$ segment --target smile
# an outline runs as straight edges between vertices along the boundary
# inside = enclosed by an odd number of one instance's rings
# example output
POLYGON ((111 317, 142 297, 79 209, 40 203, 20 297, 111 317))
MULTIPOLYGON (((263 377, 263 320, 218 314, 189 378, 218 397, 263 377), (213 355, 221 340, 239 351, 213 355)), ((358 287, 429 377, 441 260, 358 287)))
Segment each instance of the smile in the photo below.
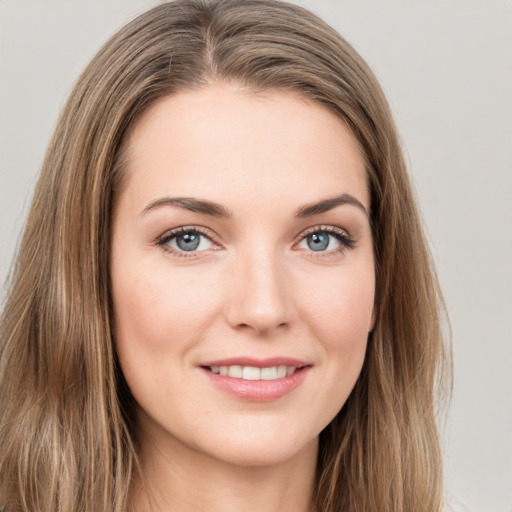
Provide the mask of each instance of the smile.
POLYGON ((233 358, 206 362, 199 367, 212 385, 220 391, 245 401, 258 402, 264 402, 276 400, 285 396, 301 386, 313 366, 308 362, 292 358, 284 357, 262 359, 244 358, 233 358))
POLYGON ((212 366, 208 368, 212 373, 230 377, 253 381, 262 380, 269 381, 283 378, 292 375, 298 369, 294 366, 289 366, 283 365, 259 368, 260 367, 235 365, 231 365, 229 366, 212 366))

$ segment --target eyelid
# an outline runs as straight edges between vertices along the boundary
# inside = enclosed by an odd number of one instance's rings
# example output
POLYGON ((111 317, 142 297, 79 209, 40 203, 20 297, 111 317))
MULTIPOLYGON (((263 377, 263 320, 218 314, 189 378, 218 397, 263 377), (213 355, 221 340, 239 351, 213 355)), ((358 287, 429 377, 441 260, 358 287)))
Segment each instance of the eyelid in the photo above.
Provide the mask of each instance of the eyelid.
POLYGON ((346 229, 331 225, 318 225, 305 229, 299 236, 299 240, 313 233, 320 232, 325 232, 343 235, 349 240, 353 240, 352 236, 348 232, 346 229))
POLYGON ((192 251, 188 252, 173 248, 168 243, 171 239, 181 234, 192 233, 197 233, 206 238, 214 245, 214 249, 218 249, 222 246, 217 240, 217 238, 213 232, 201 226, 189 225, 185 226, 180 226, 166 231, 155 240, 155 244, 161 248, 164 251, 176 257, 185 258, 195 258, 200 257, 200 254, 209 250, 197 251, 192 251))
MULTIPOLYGON (((218 237, 209 229, 199 226, 193 225, 187 225, 169 229, 155 240, 155 244, 167 253, 171 254, 176 257, 185 258, 197 258, 202 256, 202 253, 208 252, 208 249, 200 251, 192 251, 188 252, 173 248, 167 244, 172 238, 184 233, 197 233, 206 238, 214 245, 214 251, 219 249, 223 246, 217 241, 218 237)), ((341 253, 348 249, 353 249, 356 243, 355 239, 349 234, 347 230, 336 226, 328 225, 317 225, 304 230, 298 237, 293 246, 293 249, 308 236, 315 233, 327 233, 337 238, 341 244, 340 248, 327 251, 320 251, 314 254, 315 257, 329 256, 335 253, 341 253)), ((315 251, 307 251, 312 253, 315 251)))
POLYGON ((315 233, 326 233, 334 236, 339 240, 342 245, 339 249, 327 251, 320 251, 315 253, 315 257, 319 257, 331 255, 334 253, 340 253, 347 249, 352 249, 356 247, 356 241, 349 233, 346 229, 330 225, 318 225, 309 228, 302 232, 294 244, 294 248, 308 236, 315 233))

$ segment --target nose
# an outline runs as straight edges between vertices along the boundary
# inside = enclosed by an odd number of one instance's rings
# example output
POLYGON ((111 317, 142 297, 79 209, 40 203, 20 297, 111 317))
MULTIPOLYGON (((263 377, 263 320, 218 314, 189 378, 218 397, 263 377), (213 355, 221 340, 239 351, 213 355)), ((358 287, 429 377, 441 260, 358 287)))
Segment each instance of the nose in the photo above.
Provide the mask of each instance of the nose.
POLYGON ((286 328, 291 323, 293 310, 288 281, 282 264, 277 256, 263 251, 259 251, 250 255, 240 256, 231 269, 231 275, 229 280, 225 313, 227 321, 233 328, 253 333, 259 336, 265 336, 278 329, 286 328))

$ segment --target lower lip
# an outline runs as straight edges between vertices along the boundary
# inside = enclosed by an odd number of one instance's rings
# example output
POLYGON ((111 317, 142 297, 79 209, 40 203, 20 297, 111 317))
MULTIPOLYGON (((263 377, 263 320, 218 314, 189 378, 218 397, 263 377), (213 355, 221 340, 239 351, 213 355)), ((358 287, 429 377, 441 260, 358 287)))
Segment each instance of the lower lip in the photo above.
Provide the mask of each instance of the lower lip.
POLYGON ((205 368, 200 368, 203 372, 218 389, 240 399, 257 402, 266 402, 276 400, 290 393, 301 385, 305 379, 312 366, 307 366, 298 369, 291 375, 273 380, 248 380, 220 375, 212 372, 205 368))

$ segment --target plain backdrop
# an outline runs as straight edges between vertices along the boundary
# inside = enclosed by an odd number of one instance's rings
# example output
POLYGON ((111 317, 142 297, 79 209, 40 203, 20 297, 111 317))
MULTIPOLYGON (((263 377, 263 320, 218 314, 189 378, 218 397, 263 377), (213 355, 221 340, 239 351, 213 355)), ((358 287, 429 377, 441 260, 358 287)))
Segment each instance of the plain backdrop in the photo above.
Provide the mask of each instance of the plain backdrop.
MULTIPOLYGON (((440 275, 452 325, 455 366, 454 394, 446 429, 445 444, 448 494, 454 510, 469 510, 473 512, 512 512, 512 0, 306 0, 296 2, 313 10, 341 32, 372 66, 388 95, 402 137, 440 275)), ((0 281, 4 282, 22 227, 41 160, 58 114, 77 76, 102 43, 122 24, 158 1, 143 0, 0 0, 0 281)), ((3 284, 0 299, 6 295, 3 284)))

